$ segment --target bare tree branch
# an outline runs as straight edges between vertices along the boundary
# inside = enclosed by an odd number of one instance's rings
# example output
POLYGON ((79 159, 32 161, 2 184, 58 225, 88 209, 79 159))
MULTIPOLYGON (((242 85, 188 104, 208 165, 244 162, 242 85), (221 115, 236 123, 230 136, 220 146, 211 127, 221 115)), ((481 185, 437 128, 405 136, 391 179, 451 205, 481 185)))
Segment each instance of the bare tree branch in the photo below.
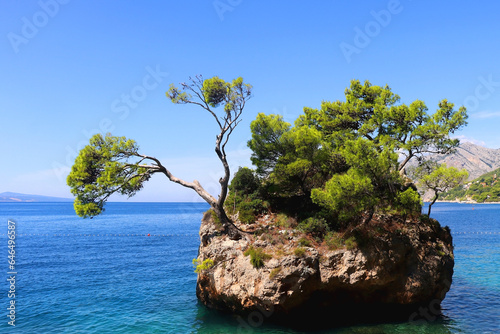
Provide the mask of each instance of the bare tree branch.
MULTIPOLYGON (((208 203, 212 205, 216 203, 216 199, 205 190, 198 181, 194 180, 193 182, 188 182, 174 176, 168 169, 164 167, 158 159, 154 157, 145 155, 137 154, 137 156, 154 161, 158 166, 146 166, 156 170, 156 172, 161 172, 166 175, 169 180, 175 183, 177 183, 183 186, 194 190, 199 195, 208 203)), ((143 164, 139 167, 145 167, 143 164)))

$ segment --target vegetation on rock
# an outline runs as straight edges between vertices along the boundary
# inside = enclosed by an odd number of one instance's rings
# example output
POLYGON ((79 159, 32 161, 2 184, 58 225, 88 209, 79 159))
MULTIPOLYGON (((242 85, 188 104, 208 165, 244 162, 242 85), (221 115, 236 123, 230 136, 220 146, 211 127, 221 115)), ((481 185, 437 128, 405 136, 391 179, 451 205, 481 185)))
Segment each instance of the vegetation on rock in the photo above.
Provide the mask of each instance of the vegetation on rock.
MULTIPOLYGON (((284 121, 281 116, 259 114, 251 124, 252 137, 248 144, 252 151, 252 161, 256 169, 239 168, 230 184, 225 209, 238 227, 250 233, 238 240, 230 240, 217 234, 213 221, 204 215, 200 232, 202 243, 200 250, 201 258, 213 257, 225 260, 226 267, 218 266, 210 273, 198 274, 197 295, 201 302, 211 307, 226 311, 251 313, 256 310, 263 310, 274 316, 314 323, 325 320, 324 314, 337 315, 336 321, 347 315, 368 316, 377 311, 387 314, 400 307, 402 312, 443 299, 451 280, 454 265, 452 240, 449 229, 441 227, 438 222, 421 213, 422 201, 413 180, 404 171, 412 159, 422 164, 424 155, 433 152, 448 154, 458 145, 458 140, 450 138, 451 134, 466 124, 466 108, 453 109, 453 104, 445 100, 440 102, 436 113, 429 115, 424 102, 416 101, 409 105, 399 104, 399 98, 387 87, 373 86, 368 82, 353 81, 346 91, 346 102, 323 102, 320 109, 305 108, 293 125, 284 121), (337 313, 339 309, 345 310, 344 316, 337 313)), ((433 175, 428 181, 439 182, 439 175, 433 175)))
POLYGON ((251 245, 244 253, 245 256, 250 256, 250 262, 256 269, 260 268, 264 266, 264 261, 270 259, 271 255, 267 254, 260 248, 255 248, 251 245))
MULTIPOLYGON (((293 126, 278 115, 259 114, 251 124, 252 137, 248 144, 253 153, 251 159, 256 168, 255 172, 245 168, 236 173, 226 207, 232 205, 232 213, 239 212, 241 221, 248 223, 251 217, 267 211, 280 213, 299 220, 299 229, 321 241, 330 231, 337 231, 369 221, 375 212, 384 212, 408 215, 420 215, 422 201, 415 184, 417 180, 412 180, 404 173, 408 164, 412 159, 422 164, 424 155, 431 153, 448 154, 458 145, 459 141, 449 136, 466 124, 467 116, 464 106, 455 111, 454 104, 442 99, 435 114, 429 114, 424 102, 417 100, 408 105, 400 103, 400 97, 392 92, 388 86, 383 87, 353 80, 345 92, 346 101, 322 102, 320 109, 304 108, 304 113, 298 117, 293 126)), ((447 187, 455 184, 448 179, 447 187)), ((434 175, 433 181, 438 182, 439 177, 434 175)), ((419 184, 430 184, 423 181, 419 184)))
POLYGON ((464 201, 472 200, 479 203, 490 202, 500 202, 500 168, 479 177, 464 185, 459 185, 448 191, 443 193, 441 198, 444 200, 455 201, 455 200, 464 201))
POLYGON ((192 264, 193 262, 193 266, 195 266, 195 273, 199 273, 203 270, 207 270, 214 266, 214 261, 211 259, 207 259, 203 261, 202 261, 198 259, 193 259, 192 264))

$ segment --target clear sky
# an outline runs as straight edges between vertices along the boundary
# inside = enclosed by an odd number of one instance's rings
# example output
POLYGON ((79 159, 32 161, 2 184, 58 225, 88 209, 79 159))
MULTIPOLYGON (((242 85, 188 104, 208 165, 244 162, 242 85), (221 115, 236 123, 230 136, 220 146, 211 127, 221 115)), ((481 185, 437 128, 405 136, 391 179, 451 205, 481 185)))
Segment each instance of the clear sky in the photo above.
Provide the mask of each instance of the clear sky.
MULTIPOLYGON (((343 92, 353 78, 379 85, 388 84, 405 104, 420 98, 433 113, 439 100, 446 98, 457 106, 466 105, 469 113, 469 125, 457 134, 460 138, 492 148, 500 148, 500 2, 494 1, 315 1, 200 0, 166 1, 25 0, 0 2, 0 176, 0 192, 9 191, 71 198, 65 179, 78 151, 93 133, 100 132, 129 137, 138 141, 142 153, 159 157, 175 176, 191 181, 196 178, 213 193, 217 193, 217 182, 222 169, 213 150, 217 128, 209 115, 196 108, 173 104, 164 96, 170 84, 186 81, 189 76, 201 74, 206 78, 216 75, 228 81, 239 76, 254 86, 253 97, 247 104, 243 121, 236 130, 228 145, 232 169, 250 164, 246 142, 250 136, 249 124, 259 112, 282 114, 290 123, 301 113, 304 106, 319 107, 322 100, 344 100, 343 92)), ((199 200, 194 192, 171 183, 164 177, 155 176, 133 200, 142 201, 188 201, 199 200)))

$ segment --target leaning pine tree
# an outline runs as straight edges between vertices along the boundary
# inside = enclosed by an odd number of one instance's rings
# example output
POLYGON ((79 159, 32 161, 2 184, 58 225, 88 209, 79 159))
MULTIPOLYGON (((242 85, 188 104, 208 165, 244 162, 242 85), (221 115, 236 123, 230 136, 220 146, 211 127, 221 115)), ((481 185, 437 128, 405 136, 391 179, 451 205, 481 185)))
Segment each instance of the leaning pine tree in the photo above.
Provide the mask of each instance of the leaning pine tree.
POLYGON ((156 158, 139 152, 139 148, 135 141, 124 137, 96 134, 90 140, 90 144, 83 148, 76 159, 67 180, 67 184, 71 187, 71 191, 75 196, 74 207, 77 214, 84 218, 93 217, 103 212, 105 203, 113 193, 117 193, 131 197, 143 188, 144 183, 150 179, 153 174, 159 173, 163 174, 171 181, 192 189, 207 202, 218 217, 224 228, 224 232, 232 238, 240 238, 239 231, 228 217, 223 206, 227 196, 230 171, 225 148, 232 133, 238 124, 247 100, 251 97, 252 86, 244 83, 241 77, 228 82, 216 77, 204 80, 200 75, 190 79, 190 83, 182 83, 180 88, 171 85, 166 95, 173 103, 198 105, 213 116, 220 130, 215 143, 215 151, 224 168, 224 176, 220 178, 220 195, 216 198, 204 189, 202 185, 197 181, 188 182, 175 176, 156 158))

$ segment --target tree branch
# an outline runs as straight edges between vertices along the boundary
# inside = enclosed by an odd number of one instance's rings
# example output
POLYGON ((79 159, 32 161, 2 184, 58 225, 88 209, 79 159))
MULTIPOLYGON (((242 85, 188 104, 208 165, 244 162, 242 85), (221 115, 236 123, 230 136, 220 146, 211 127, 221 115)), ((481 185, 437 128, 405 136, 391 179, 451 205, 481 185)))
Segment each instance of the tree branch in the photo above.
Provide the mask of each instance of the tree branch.
POLYGON ((157 158, 151 156, 136 154, 137 156, 154 161, 158 165, 152 167, 158 171, 156 172, 161 172, 166 175, 169 180, 173 182, 181 185, 188 188, 192 189, 208 203, 212 206, 217 202, 215 198, 206 191, 196 179, 192 182, 188 182, 176 177, 166 168, 165 168, 157 158))

